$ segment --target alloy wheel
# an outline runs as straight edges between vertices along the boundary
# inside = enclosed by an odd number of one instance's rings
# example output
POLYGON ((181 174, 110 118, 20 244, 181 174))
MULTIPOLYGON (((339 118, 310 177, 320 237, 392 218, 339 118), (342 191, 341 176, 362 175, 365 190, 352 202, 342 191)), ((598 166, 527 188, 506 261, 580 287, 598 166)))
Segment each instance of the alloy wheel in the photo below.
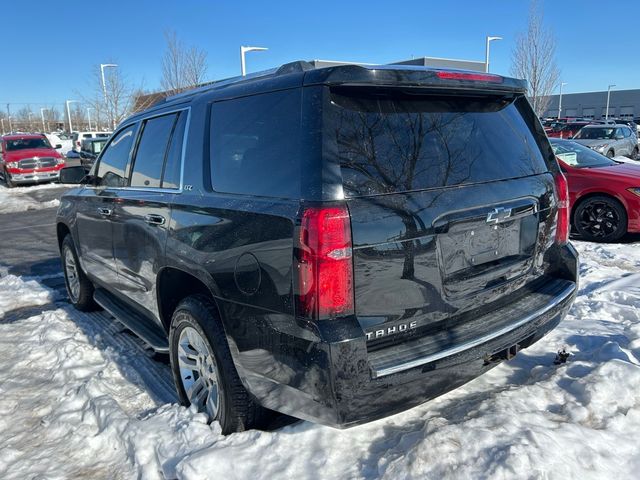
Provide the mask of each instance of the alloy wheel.
POLYGON ((178 361, 182 385, 191 404, 195 405, 201 411, 206 411, 211 419, 215 419, 218 412, 220 396, 220 392, 215 358, 207 342, 197 330, 192 327, 187 326, 180 333, 178 345, 178 361))
POLYGON ((617 231, 620 221, 618 214, 614 208, 609 204, 605 202, 594 201, 585 206, 582 211, 578 220, 582 230, 595 238, 605 238, 617 231))
POLYGON ((64 265, 69 295, 70 295, 72 302, 77 302, 80 294, 80 281, 78 273, 78 268, 73 253, 67 245, 64 249, 64 265))

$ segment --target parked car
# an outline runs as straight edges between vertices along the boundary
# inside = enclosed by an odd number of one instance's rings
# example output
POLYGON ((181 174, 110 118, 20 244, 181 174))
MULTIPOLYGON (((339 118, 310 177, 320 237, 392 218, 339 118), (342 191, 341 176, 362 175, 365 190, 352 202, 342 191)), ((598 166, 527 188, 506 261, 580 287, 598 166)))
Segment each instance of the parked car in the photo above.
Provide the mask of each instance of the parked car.
POLYGON ((635 135, 637 139, 639 136, 638 134, 640 130, 640 126, 633 121, 634 120, 620 119, 615 119, 615 123, 620 124, 627 125, 631 130, 634 135, 635 135))
POLYGON ((571 138, 575 135, 585 126, 590 124, 590 122, 570 122, 558 127, 556 130, 552 130, 547 133, 548 137, 553 138, 571 138))
POLYGON ((91 139, 83 139, 81 149, 79 153, 81 164, 89 169, 92 167, 96 159, 109 139, 106 138, 95 138, 91 139))
POLYGON ((51 145, 55 146, 58 151, 64 156, 66 156, 68 152, 72 150, 73 146, 73 142, 70 137, 63 134, 49 133, 45 135, 51 145))
POLYGON ((609 125, 593 125, 585 126, 572 138, 577 142, 605 155, 610 158, 617 156, 626 156, 633 159, 638 159, 639 148, 636 136, 633 134, 628 126, 619 124, 613 124, 609 125))
POLYGON ((11 188, 18 184, 58 180, 60 170, 65 166, 64 157, 52 146, 44 135, 38 134, 23 134, 19 135, 6 135, 0 138, 0 170, 6 185, 11 188))
POLYGON ((592 241, 612 242, 618 240, 628 232, 640 233, 640 165, 631 165, 614 161, 593 150, 574 141, 551 139, 551 144, 568 181, 572 227, 584 239, 592 241))
POLYGON ((576 293, 577 253, 568 241, 568 190, 553 151, 527 99, 526 82, 490 74, 399 66, 339 66, 315 69, 308 62, 294 62, 269 73, 223 81, 170 98, 124 121, 107 143, 88 176, 82 166, 63 169, 62 180, 84 182, 61 197, 56 229, 70 302, 82 311, 100 305, 159 351, 168 352, 179 397, 220 422, 223 433, 255 427, 266 408, 329 425, 347 427, 405 410, 465 383, 533 343, 558 324, 569 309, 576 293))
POLYGON ((79 153, 81 149, 83 139, 100 138, 109 138, 112 132, 92 132, 82 131, 80 132, 73 132, 72 135, 73 146, 73 150, 79 153))

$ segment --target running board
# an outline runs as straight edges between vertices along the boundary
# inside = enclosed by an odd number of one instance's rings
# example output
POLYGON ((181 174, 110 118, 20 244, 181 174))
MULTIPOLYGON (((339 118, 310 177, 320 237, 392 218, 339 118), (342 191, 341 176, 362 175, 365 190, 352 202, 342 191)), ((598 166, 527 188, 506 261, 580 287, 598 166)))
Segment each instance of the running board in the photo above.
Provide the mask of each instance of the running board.
POLYGON ((94 300, 117 320, 134 333, 157 352, 165 353, 169 353, 169 346, 167 337, 164 331, 152 320, 136 312, 132 309, 124 304, 104 289, 98 287, 94 293, 94 300))

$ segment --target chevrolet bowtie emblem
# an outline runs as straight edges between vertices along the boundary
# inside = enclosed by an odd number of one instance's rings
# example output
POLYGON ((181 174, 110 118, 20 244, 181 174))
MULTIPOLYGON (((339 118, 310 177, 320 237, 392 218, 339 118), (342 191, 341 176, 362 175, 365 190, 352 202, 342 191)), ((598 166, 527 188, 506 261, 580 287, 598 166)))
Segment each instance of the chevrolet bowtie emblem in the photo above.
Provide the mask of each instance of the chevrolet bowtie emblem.
POLYGON ((504 221, 510 217, 511 217, 512 210, 509 208, 498 207, 489 212, 486 219, 486 223, 498 223, 504 221))

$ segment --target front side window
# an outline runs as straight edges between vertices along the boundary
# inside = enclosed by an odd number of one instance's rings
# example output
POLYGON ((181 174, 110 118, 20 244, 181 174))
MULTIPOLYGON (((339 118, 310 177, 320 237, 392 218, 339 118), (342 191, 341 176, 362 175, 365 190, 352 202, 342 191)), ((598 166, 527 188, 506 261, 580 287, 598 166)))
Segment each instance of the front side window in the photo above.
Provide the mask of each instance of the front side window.
POLYGON ((210 154, 211 164, 211 177, 213 189, 222 192, 285 198, 296 198, 300 196, 300 151, 301 89, 290 89, 217 102, 211 108, 210 154))
POLYGON ((100 160, 97 173, 98 181, 98 186, 111 187, 122 187, 126 186, 126 169, 129 161, 131 150, 137 129, 137 123, 127 127, 119 132, 113 139, 106 148, 100 160))
POLYGON ((170 114, 146 120, 143 124, 141 137, 135 159, 131 181, 131 187, 151 187, 160 188, 162 173, 167 149, 177 116, 177 114, 170 114))

